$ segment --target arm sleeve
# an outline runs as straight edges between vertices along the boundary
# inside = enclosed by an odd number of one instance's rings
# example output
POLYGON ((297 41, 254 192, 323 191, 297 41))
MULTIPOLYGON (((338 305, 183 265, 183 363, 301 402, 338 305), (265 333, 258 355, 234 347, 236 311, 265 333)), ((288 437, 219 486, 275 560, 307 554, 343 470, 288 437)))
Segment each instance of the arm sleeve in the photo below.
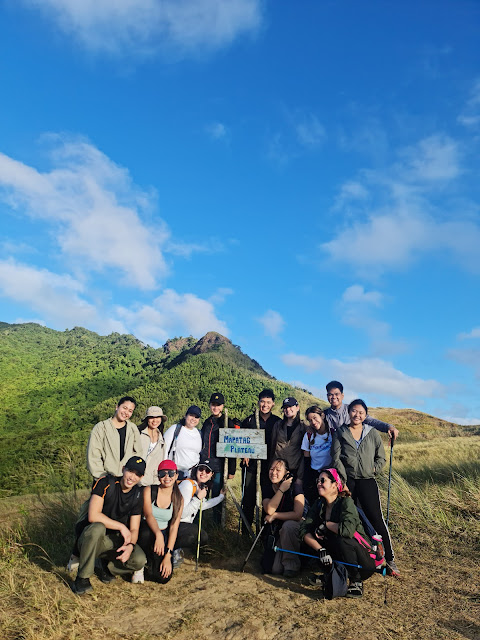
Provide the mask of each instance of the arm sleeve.
POLYGON ((224 499, 225 495, 221 493, 216 497, 208 499, 204 499, 203 506, 203 510, 211 509, 212 508, 221 503, 224 499))
POLYGON ((376 445, 374 462, 375 464, 375 472, 377 475, 381 472, 384 467, 386 463, 386 459, 385 452, 382 440, 380 436, 375 432, 376 438, 376 445))
POLYGON ((364 423, 375 428, 375 429, 384 433, 387 433, 391 427, 393 426, 388 423, 383 422, 368 415, 364 421, 364 423))
POLYGON ((357 510, 351 498, 343 498, 341 501, 341 511, 339 525, 339 536, 346 538, 352 538, 354 535, 360 522, 357 510))
POLYGON ((341 454, 341 444, 338 436, 336 432, 333 437, 332 444, 331 455, 332 453, 332 463, 334 468, 336 468, 342 478, 343 482, 345 483, 347 479, 347 476, 345 468, 340 458, 341 454))
POLYGON ((310 451, 308 436, 307 431, 304 435, 301 445, 301 449, 304 451, 310 451))
POLYGON ((173 440, 173 437, 176 425, 173 425, 165 432, 164 437, 164 459, 171 458, 168 454, 171 445, 173 440))
POLYGON ((105 475, 103 451, 101 433, 102 423, 98 423, 91 431, 87 446, 87 466, 88 470, 93 477, 97 479, 105 475))
POLYGON ((184 501, 182 514, 181 517, 183 519, 190 518, 194 518, 199 508, 200 504, 200 500, 194 496, 192 496, 193 487, 191 482, 189 480, 185 480, 180 483, 179 488, 182 495, 184 501))
POLYGON ((133 422, 132 424, 134 428, 133 430, 134 432, 134 453, 143 457, 143 449, 141 440, 140 433, 137 427, 133 422))
POLYGON ((305 519, 300 522, 299 535, 299 539, 302 541, 307 533, 313 534, 318 523, 318 508, 316 500, 309 510, 305 519))

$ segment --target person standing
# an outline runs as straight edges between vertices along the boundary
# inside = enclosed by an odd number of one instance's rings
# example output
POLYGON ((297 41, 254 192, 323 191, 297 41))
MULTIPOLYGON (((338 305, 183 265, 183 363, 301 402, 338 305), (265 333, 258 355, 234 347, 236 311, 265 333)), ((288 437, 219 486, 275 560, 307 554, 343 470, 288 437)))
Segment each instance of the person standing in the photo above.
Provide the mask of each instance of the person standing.
POLYGON ((136 400, 130 396, 124 396, 118 402, 113 417, 96 424, 91 431, 87 446, 87 468, 95 480, 108 474, 118 477, 122 475, 122 469, 126 461, 136 455, 141 455, 140 435, 137 426, 130 420, 136 405, 136 400))
POLYGON ((290 472, 293 476, 295 481, 302 482, 304 471, 304 455, 301 447, 303 438, 306 431, 305 425, 300 421, 298 401, 293 397, 287 397, 282 404, 282 410, 285 418, 277 420, 273 428, 272 435, 271 454, 273 458, 280 458, 286 461, 290 472))
MULTIPOLYGON (((275 401, 275 397, 274 392, 270 389, 265 389, 258 395, 258 410, 246 418, 241 424, 241 428, 246 429, 262 429, 265 433, 265 443, 267 446, 267 459, 259 461, 252 459, 244 458, 241 463, 242 477, 242 502, 241 506, 248 522, 251 526, 253 522, 256 499, 256 478, 258 461, 261 465, 260 478, 260 483, 268 480, 269 467, 268 462, 271 456, 271 443, 273 427, 279 418, 272 413, 275 401), (258 426, 257 423, 257 414, 258 416, 258 426)), ((248 532, 242 520, 242 534, 247 536, 248 532)))
POLYGON ((174 460, 177 466, 180 480, 190 475, 191 469, 199 463, 202 446, 202 438, 198 426, 201 415, 201 411, 198 406, 193 405, 188 408, 184 417, 177 424, 173 425, 166 431, 164 436, 165 442, 165 459, 174 460))
POLYGON ((387 574, 399 577, 400 573, 394 559, 394 554, 389 533, 383 517, 378 486, 375 477, 383 468, 386 462, 385 453, 381 437, 378 432, 364 421, 368 413, 368 408, 363 400, 357 398, 348 407, 350 421, 348 425, 341 426, 334 435, 332 449, 333 465, 346 483, 355 503, 360 504, 365 514, 377 533, 382 536, 385 552, 385 558, 387 565, 387 574))
MULTIPOLYGON (((233 428, 235 423, 230 419, 225 420, 224 410, 225 400, 223 394, 217 392, 211 395, 210 402, 210 407, 211 415, 204 421, 201 432, 203 447, 200 456, 200 463, 209 460, 209 467, 214 471, 213 482, 211 491, 213 499, 219 495, 224 483, 224 457, 218 457, 216 451, 216 446, 219 441, 219 429, 224 428, 233 428)), ((228 479, 233 479, 236 468, 236 458, 228 458, 228 479)), ((214 507, 213 512, 214 521, 219 525, 221 521, 222 506, 221 504, 214 507)))
POLYGON ((159 463, 165 459, 164 450, 164 440, 163 435, 164 425, 167 419, 163 412, 162 408, 157 406, 152 406, 147 409, 144 420, 138 427, 140 433, 141 449, 141 453, 146 462, 146 469, 144 477, 142 481, 142 485, 147 486, 159 483, 157 470, 159 463))
MULTIPOLYGON (((343 384, 333 379, 326 385, 327 397, 330 407, 325 410, 325 417, 331 430, 334 431, 343 424, 350 425, 350 419, 347 405, 343 404, 344 395, 343 390, 343 384)), ((379 420, 367 415, 365 421, 366 424, 384 433, 388 433, 390 438, 394 437, 394 441, 398 437, 399 431, 392 425, 379 420)))

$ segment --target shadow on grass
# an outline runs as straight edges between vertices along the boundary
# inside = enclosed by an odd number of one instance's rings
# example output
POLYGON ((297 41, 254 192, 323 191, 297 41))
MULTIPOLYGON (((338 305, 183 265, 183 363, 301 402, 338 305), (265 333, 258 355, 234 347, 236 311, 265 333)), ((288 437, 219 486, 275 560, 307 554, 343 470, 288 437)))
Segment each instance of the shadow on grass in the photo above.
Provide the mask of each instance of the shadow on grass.
POLYGON ((480 625, 475 623, 464 620, 458 619, 460 620, 451 620, 440 623, 443 627, 450 631, 452 631, 462 635, 465 638, 469 640, 478 640, 480 637, 480 625))

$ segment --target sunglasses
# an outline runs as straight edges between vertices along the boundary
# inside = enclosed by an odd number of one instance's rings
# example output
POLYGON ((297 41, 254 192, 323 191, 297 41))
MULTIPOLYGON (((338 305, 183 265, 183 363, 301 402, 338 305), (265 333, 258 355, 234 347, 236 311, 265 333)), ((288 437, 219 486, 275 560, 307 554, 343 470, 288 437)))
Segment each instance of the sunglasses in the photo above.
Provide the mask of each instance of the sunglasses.
POLYGON ((201 466, 198 466, 198 471, 202 472, 211 473, 212 473, 212 470, 208 467, 203 465, 199 465, 201 466))
POLYGON ((322 485, 326 482, 327 478, 318 478, 317 482, 317 486, 318 484, 322 484, 322 485))
POLYGON ((159 479, 163 478, 168 475, 171 478, 173 478, 177 472, 174 470, 160 470, 158 473, 158 477, 159 479))

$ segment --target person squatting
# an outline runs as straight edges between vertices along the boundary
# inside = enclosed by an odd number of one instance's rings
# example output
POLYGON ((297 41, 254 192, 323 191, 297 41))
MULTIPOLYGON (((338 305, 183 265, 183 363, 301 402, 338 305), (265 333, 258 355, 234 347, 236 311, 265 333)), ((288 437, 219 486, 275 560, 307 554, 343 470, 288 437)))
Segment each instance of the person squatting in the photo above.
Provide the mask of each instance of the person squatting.
POLYGON ((213 393, 209 402, 210 414, 199 428, 202 411, 197 405, 190 406, 181 420, 164 431, 167 419, 160 406, 150 406, 138 428, 131 420, 137 401, 131 396, 120 397, 113 416, 93 426, 87 445, 87 466, 93 480, 90 498, 82 505, 75 527, 75 541, 67 569, 78 573, 70 586, 76 595, 92 592, 90 579, 94 574, 106 585, 119 576, 130 577, 132 583, 143 583, 145 579, 166 584, 183 561, 184 548, 199 553, 200 546, 208 543, 208 534, 201 525, 203 512, 211 509, 214 523, 221 524, 226 479, 234 478, 237 459, 217 457, 218 429, 239 426, 243 429, 258 429, 264 432, 267 457, 261 460, 248 458, 253 451, 248 437, 232 435, 227 439, 241 456, 241 534, 251 536, 256 502, 257 468, 258 464, 263 508, 261 535, 264 548, 261 560, 262 572, 280 575, 289 580, 299 574, 304 556, 317 557, 320 572, 309 577, 309 582, 326 590, 333 568, 343 566, 345 589, 340 595, 362 597, 363 582, 382 565, 391 576, 399 576, 389 532, 382 513, 376 477, 387 460, 379 432, 388 433, 393 445, 399 431, 393 426, 370 417, 365 401, 358 399, 345 406, 342 383, 333 380, 326 385, 328 408, 313 405, 305 410, 305 421, 300 420, 300 405, 294 397, 286 397, 281 404, 282 418, 273 414, 275 395, 270 388, 259 393, 257 409, 240 423, 227 417, 223 393, 213 393))

